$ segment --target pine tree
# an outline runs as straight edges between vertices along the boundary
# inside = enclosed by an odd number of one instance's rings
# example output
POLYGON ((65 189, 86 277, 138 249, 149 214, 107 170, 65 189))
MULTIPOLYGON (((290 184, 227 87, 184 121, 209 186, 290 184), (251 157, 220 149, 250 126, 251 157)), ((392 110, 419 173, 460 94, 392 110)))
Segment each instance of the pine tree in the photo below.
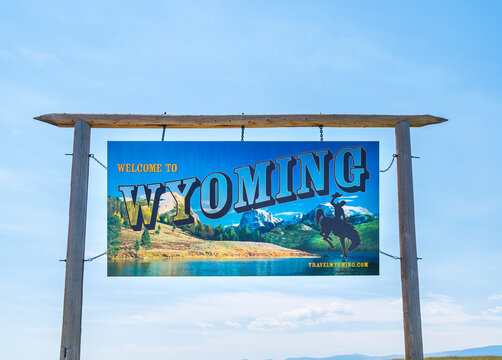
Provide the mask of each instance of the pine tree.
POLYGON ((215 230, 215 235, 216 237, 221 239, 223 236, 224 229, 222 225, 220 223, 216 228, 215 226, 214 232, 215 230))
POLYGON ((121 229, 121 222, 118 216, 114 215, 109 215, 107 219, 107 245, 108 255, 111 257, 115 257, 119 251, 119 247, 122 242, 120 239, 121 229))
POLYGON ((210 224, 206 226, 207 234, 207 239, 214 240, 216 238, 215 235, 215 230, 210 224))
POLYGON ((243 233, 241 238, 239 239, 242 241, 252 241, 252 234, 248 226, 247 226, 243 229, 243 233))
POLYGON ((194 227, 194 234, 198 237, 202 236, 201 235, 201 223, 199 222, 198 221, 194 227))
POLYGON ((137 238, 134 245, 134 248, 136 252, 136 254, 139 252, 140 248, 140 242, 139 238, 137 238))
POLYGON ((208 237, 208 235, 207 226, 203 224, 200 224, 199 236, 204 239, 207 239, 208 237))
POLYGON ((144 229, 144 230, 141 237, 141 245, 146 249, 151 249, 151 237, 147 229, 144 229))
POLYGON ((240 239, 232 226, 230 226, 225 229, 224 237, 228 240, 233 241, 237 241, 240 239))

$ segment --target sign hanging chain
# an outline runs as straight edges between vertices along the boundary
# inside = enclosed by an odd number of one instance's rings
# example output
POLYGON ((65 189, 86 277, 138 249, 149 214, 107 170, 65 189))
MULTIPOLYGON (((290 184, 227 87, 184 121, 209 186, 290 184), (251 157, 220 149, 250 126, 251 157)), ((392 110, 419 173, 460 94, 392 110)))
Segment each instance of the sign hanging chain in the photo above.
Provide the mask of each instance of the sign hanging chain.
POLYGON ((382 170, 379 171, 382 173, 388 171, 392 166, 394 162, 396 157, 398 157, 398 155, 397 154, 393 154, 392 159, 389 165, 386 169, 382 170))
MULTIPOLYGON (((392 160, 391 161, 389 165, 386 169, 382 170, 379 171, 382 173, 388 171, 392 166, 395 160, 398 156, 398 154, 393 154, 392 160)), ((412 154, 411 158, 421 159, 420 158, 419 156, 413 156, 412 154)))
POLYGON ((379 250, 379 254, 380 253, 389 257, 396 260, 401 260, 401 257, 396 256, 386 253, 381 250, 379 250))
MULTIPOLYGON (((102 253, 93 257, 86 259, 82 260, 85 262, 89 262, 94 260, 98 258, 107 254, 107 251, 106 251, 102 253)), ((66 259, 62 259, 58 261, 65 262, 66 262, 66 259)))
MULTIPOLYGON (((396 260, 400 260, 403 258, 396 256, 392 255, 382 251, 383 250, 379 250, 379 254, 380 253, 389 257, 396 260)), ((422 258, 421 257, 417 257, 417 260, 422 260, 422 258)))
MULTIPOLYGON (((107 166, 105 165, 94 156, 94 154, 89 154, 89 157, 93 159, 106 170, 107 170, 107 166)), ((65 155, 69 156, 73 156, 73 154, 71 153, 65 153, 65 155)))
POLYGON ((323 142, 323 125, 319 125, 320 135, 320 141, 323 142))
MULTIPOLYGON (((163 129, 162 134, 161 141, 164 141, 165 135, 166 125, 163 125, 163 129)), ((168 113, 164 112, 164 116, 165 115, 168 113)))
POLYGON ((244 137, 245 127, 243 124, 241 127, 241 141, 244 141, 244 137))
POLYGON ((106 170, 107 170, 107 166, 105 165, 97 159, 94 155, 95 154, 89 154, 89 157, 93 159, 106 170))

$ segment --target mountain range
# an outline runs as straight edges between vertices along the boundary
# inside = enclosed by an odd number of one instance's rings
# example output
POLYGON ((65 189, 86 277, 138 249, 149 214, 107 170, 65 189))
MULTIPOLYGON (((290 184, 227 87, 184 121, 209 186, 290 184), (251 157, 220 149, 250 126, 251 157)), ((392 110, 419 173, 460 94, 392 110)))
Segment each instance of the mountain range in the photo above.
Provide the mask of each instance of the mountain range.
MULTIPOLYGON (((449 351, 432 353, 425 354, 425 357, 460 357, 483 356, 502 356, 502 345, 497 345, 493 346, 490 346, 449 351)), ((381 360, 404 359, 404 354, 380 356, 371 356, 359 354, 353 354, 351 355, 340 355, 329 357, 318 358, 310 357, 289 358, 285 360, 381 360)))
POLYGON ((284 220, 276 217, 272 215, 272 213, 262 209, 257 209, 246 212, 242 215, 239 227, 243 228, 247 226, 252 233, 257 230, 264 231, 268 231, 276 227, 284 224, 284 220))
MULTIPOLYGON (((267 232, 277 227, 286 225, 303 223, 309 225, 315 225, 315 215, 317 210, 321 209, 326 216, 334 216, 334 207, 329 203, 321 203, 306 214, 299 212, 291 212, 281 213, 274 215, 270 212, 263 209, 252 210, 244 213, 239 224, 235 224, 234 227, 248 227, 252 233, 257 230, 263 232, 267 232)), ((348 206, 344 206, 345 215, 348 221, 355 225, 375 220, 376 217, 364 207, 348 206)))
MULTIPOLYGON (((243 213, 239 223, 230 225, 236 229, 248 227, 252 233, 258 230, 262 233, 267 232, 278 227, 294 224, 304 224, 312 226, 315 225, 315 215, 318 209, 321 209, 326 216, 334 216, 334 207, 329 203, 321 203, 305 214, 301 212, 285 212, 275 215, 268 211, 263 209, 256 209, 243 213)), ((377 217, 364 207, 346 205, 343 207, 347 221, 355 225, 373 221, 377 217)), ((168 213, 170 216, 174 216, 177 202, 184 203, 184 198, 177 194, 173 196, 167 196, 163 195, 160 199, 158 214, 168 213)), ((199 216, 191 209, 191 214, 196 223, 200 221, 199 216)))

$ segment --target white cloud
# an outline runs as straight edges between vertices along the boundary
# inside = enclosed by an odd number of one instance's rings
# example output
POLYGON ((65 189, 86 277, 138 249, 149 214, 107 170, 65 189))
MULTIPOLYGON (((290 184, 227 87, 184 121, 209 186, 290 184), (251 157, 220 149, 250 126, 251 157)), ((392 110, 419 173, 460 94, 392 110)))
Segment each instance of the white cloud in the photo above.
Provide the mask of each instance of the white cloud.
POLYGON ((493 295, 487 298, 491 301, 502 300, 502 294, 496 294, 494 295, 493 295))
POLYGON ((224 324, 230 327, 235 328, 240 328, 242 326, 241 323, 233 321, 225 321, 224 324))
POLYGON ((497 306, 494 308, 488 309, 487 312, 491 314, 495 314, 502 313, 502 306, 497 306))
MULTIPOLYGON (((402 323, 402 303, 400 298, 379 298, 349 299, 320 296, 303 296, 274 292, 240 292, 203 295, 191 298, 179 299, 171 304, 152 307, 134 315, 105 320, 116 325, 138 324, 179 325, 194 324, 198 327, 212 327, 222 329, 230 327, 247 331, 288 331, 296 329, 318 329, 329 325, 365 323, 396 325, 402 323)), ((502 312, 502 307, 497 307, 480 314, 469 313, 453 298, 444 295, 430 294, 421 303, 423 325, 448 325, 481 321, 493 321, 500 322, 502 318, 498 314, 502 312)))
MULTIPOLYGON (((164 353, 162 349, 155 350, 154 354, 179 354, 185 352, 187 359, 198 359, 205 352, 217 354, 219 359, 248 358, 250 353, 258 359, 271 358, 278 360, 288 357, 309 356, 323 357, 352 352, 356 349, 360 352, 372 355, 378 355, 402 352, 403 337, 402 330, 402 303, 400 298, 368 298, 350 299, 338 297, 311 295, 306 296, 272 291, 244 291, 207 294, 186 298, 179 298, 167 304, 145 308, 133 315, 96 321, 99 327, 107 326, 124 329, 130 326, 137 331, 140 326, 147 326, 149 335, 158 333, 164 339, 171 338, 165 334, 166 328, 178 332, 182 330, 205 341, 196 344, 187 340, 186 344, 174 341, 164 353), (260 344, 261 351, 255 350, 256 344, 260 344)), ((429 294, 422 299, 423 330, 428 352, 459 348, 467 344, 472 347, 490 343, 502 335, 500 310, 495 308, 488 314, 470 314, 453 298, 445 295, 429 294), (470 332, 475 327, 477 332, 470 332)), ((152 346, 148 346, 148 351, 153 351, 152 346)))
POLYGON ((274 292, 242 292, 238 293, 225 293, 209 295, 204 295, 188 299, 181 299, 172 304, 154 307, 135 315, 107 320, 117 325, 138 323, 170 325, 200 322, 222 327, 238 324, 248 330, 254 331, 277 330, 288 330, 303 327, 314 327, 322 324, 356 322, 398 322, 402 320, 400 299, 391 298, 352 300, 342 298, 301 296, 274 292))
POLYGON ((275 214, 275 216, 285 215, 286 216, 292 216, 301 214, 301 212, 283 212, 275 214))
POLYGON ((213 324, 206 322, 199 321, 195 321, 194 323, 197 327, 204 328, 213 328, 214 326, 213 324))
POLYGON ((427 300, 422 302, 422 314, 424 323, 435 324, 448 324, 463 323, 479 319, 479 316, 477 316, 466 313, 461 305, 457 304, 454 298, 445 295, 429 294, 429 298, 433 300, 427 300))
MULTIPOLYGON (((404 338, 401 325, 394 329, 373 329, 349 330, 343 328, 328 331, 284 332, 277 332, 273 334, 266 332, 241 333, 233 329, 219 332, 215 329, 185 337, 174 337, 166 336, 164 331, 151 331, 143 338, 133 343, 133 338, 125 345, 111 346, 103 340, 101 347, 87 345, 86 353, 90 359, 119 358, 123 360, 134 360, 140 358, 181 358, 189 360, 208 359, 228 360, 243 359, 267 359, 282 360, 286 358, 306 356, 313 357, 326 357, 357 352, 375 356, 404 353, 404 338), (197 341, 192 340, 197 336, 197 341)), ((486 344, 500 344, 502 329, 468 325, 464 325, 452 327, 425 326, 423 330, 424 334, 424 352, 432 352, 474 347, 486 344)))
POLYGON ((334 301, 328 304, 318 305, 311 304, 303 308, 298 308, 290 311, 279 313, 278 315, 269 317, 261 317, 254 320, 247 327, 252 330, 284 330, 297 328, 303 326, 313 326, 325 322, 344 322, 346 318, 353 314, 350 306, 338 301, 334 301))

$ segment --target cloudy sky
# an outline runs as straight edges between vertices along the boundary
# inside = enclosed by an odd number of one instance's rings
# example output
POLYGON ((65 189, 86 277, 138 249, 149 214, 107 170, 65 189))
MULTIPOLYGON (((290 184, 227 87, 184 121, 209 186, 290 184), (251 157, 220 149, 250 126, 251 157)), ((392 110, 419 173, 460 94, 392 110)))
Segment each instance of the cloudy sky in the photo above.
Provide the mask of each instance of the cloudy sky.
MULTIPOLYGON (((412 130, 412 144, 415 188, 417 234, 425 352, 500 344, 502 337, 502 306, 500 221, 499 162, 502 104, 501 3, 456 1, 402 3, 277 1, 227 2, 106 1, 41 2, 20 0, 0 4, 0 133, 1 139, 0 188, 3 200, 0 207, 0 345, 5 359, 54 359, 59 353, 65 264, 57 261, 65 257, 71 159, 63 154, 72 152, 72 130, 56 128, 32 119, 36 115, 54 112, 211 114, 309 113, 432 114, 451 119, 448 123, 412 130)), ((283 359, 289 357, 362 353, 373 355, 403 352, 401 297, 399 262, 382 257, 380 277, 282 278, 106 278, 106 258, 86 264, 82 350, 84 359, 122 358, 126 360, 146 357, 184 359, 283 359)), ((86 256, 100 254, 106 247, 106 171, 91 162, 86 256)), ((380 178, 381 250, 398 255, 396 172, 394 167, 380 178)), ((380 141, 380 166, 390 163, 395 146, 393 129, 324 129, 325 140, 380 141)), ((106 163, 107 140, 160 140, 162 130, 96 130, 92 131, 91 152, 106 163)), ((318 140, 318 128, 246 130, 246 140, 318 140)), ((240 129, 219 130, 166 130, 166 140, 240 140, 240 129)))

